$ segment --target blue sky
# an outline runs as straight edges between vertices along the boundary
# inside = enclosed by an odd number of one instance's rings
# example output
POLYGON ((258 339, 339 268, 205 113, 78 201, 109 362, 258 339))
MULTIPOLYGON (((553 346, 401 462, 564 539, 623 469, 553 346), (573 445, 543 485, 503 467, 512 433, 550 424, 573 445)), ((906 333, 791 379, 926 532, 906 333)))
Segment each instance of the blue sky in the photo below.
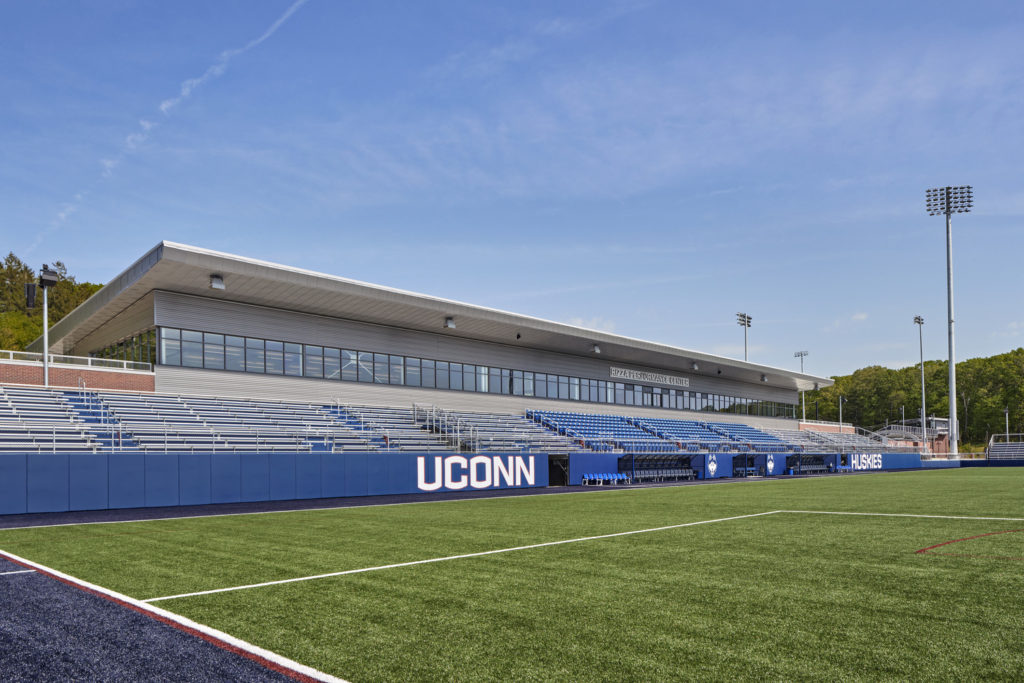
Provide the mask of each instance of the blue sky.
POLYGON ((973 184, 977 212, 954 219, 958 359, 989 355, 1021 346, 1024 335, 1021 274, 1024 208, 1024 7, 1021 3, 811 2, 342 2, 337 0, 181 2, 0 2, 0 245, 35 265, 61 258, 80 279, 106 282, 161 238, 735 357, 743 356, 737 310, 753 315, 750 360, 796 369, 793 351, 807 349, 806 371, 830 376, 875 363, 901 368, 919 358, 914 314, 925 316, 925 357, 946 357, 944 222, 924 212, 924 189, 937 185, 973 184))

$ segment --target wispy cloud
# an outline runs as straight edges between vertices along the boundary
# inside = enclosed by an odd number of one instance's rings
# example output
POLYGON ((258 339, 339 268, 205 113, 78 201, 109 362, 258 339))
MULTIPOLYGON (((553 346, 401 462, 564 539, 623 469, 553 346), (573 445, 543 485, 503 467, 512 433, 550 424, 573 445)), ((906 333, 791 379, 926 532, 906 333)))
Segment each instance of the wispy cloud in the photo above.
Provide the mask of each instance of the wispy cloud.
MULTIPOLYGON (((271 37, 289 18, 309 0, 297 0, 259 36, 240 48, 224 50, 217 59, 201 76, 184 80, 177 95, 161 101, 157 108, 165 116, 169 115, 174 108, 190 97, 195 90, 209 81, 224 74, 230 61, 256 47, 271 37)), ((139 120, 137 129, 124 137, 117 154, 99 159, 101 179, 109 178, 125 159, 130 155, 135 154, 148 139, 158 123, 144 118, 139 120)), ((51 221, 46 230, 41 230, 26 251, 27 255, 33 253, 49 234, 63 226, 73 214, 77 212, 89 191, 81 191, 74 196, 73 200, 64 204, 51 221)))

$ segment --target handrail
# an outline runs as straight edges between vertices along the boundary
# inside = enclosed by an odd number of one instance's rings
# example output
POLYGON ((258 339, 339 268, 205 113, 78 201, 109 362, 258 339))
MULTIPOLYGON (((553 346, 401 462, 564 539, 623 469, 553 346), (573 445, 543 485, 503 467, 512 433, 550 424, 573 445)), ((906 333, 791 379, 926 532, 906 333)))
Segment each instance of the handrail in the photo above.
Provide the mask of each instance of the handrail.
MULTIPOLYGON (((152 372, 152 364, 125 360, 75 356, 54 354, 49 354, 49 364, 83 366, 95 368, 112 368, 126 370, 135 370, 152 372)), ((0 361, 5 360, 16 362, 43 362, 43 353, 7 350, 0 350, 0 361)))

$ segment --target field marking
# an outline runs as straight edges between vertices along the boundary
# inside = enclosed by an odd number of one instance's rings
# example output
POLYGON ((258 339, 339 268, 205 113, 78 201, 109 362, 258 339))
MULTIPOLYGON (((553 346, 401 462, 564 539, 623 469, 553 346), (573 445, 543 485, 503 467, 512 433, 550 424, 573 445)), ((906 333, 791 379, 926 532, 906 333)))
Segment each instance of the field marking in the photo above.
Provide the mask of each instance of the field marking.
POLYGON ((82 580, 49 567, 0 549, 0 558, 32 569, 26 571, 34 571, 151 617, 161 622, 197 637, 216 646, 254 661, 271 670, 301 681, 321 681, 325 683, 348 683, 342 679, 338 678, 304 665, 213 628, 112 590, 82 580))
POLYGON ((27 569, 25 570, 21 570, 0 572, 0 576, 4 576, 11 575, 29 573, 35 573, 35 569, 27 569))
POLYGON ((798 514, 842 515, 917 518, 942 519, 965 520, 992 521, 1024 521, 1024 518, 1000 517, 963 516, 945 515, 902 513, 855 512, 849 511, 792 510, 781 510, 777 512, 798 514))
POLYGON ((492 555, 597 540, 655 532, 776 514, 781 511, 776 510, 715 519, 698 521, 658 527, 547 542, 521 546, 448 556, 370 567, 353 569, 315 575, 270 581, 259 583, 228 587, 146 599, 141 602, 147 603, 273 586, 369 572, 492 555))

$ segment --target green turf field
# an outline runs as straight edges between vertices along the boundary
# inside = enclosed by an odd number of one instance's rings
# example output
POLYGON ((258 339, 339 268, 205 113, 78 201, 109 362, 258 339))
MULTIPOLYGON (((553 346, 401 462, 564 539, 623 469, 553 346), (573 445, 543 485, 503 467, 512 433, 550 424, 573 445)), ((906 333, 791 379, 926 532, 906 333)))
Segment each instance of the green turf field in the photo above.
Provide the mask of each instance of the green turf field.
POLYGON ((143 599, 571 539, 783 510, 1019 518, 1014 520, 777 513, 719 522, 155 602, 162 607, 348 680, 444 680, 885 679, 1022 679, 1024 669, 1024 533, 994 533, 1024 529, 1024 469, 1006 468, 879 474, 266 514, 0 531, 0 548, 135 598, 143 599), (989 533, 919 553, 922 548, 989 533))

